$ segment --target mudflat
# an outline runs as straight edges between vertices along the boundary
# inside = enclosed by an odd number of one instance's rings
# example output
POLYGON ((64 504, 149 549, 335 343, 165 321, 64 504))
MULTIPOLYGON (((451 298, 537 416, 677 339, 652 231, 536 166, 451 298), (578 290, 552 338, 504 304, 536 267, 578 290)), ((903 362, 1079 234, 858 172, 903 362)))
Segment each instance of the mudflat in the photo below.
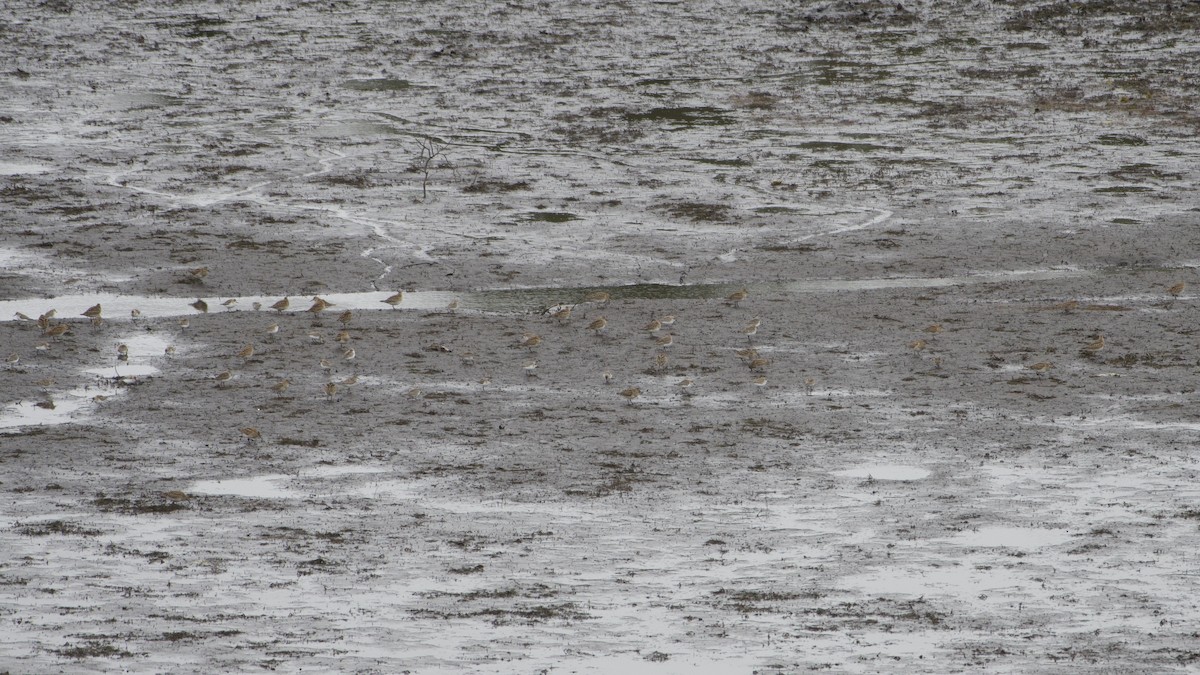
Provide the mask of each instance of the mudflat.
POLYGON ((0 671, 24 672, 807 672, 1186 672, 1195 667, 1200 509, 1197 396, 1198 125, 1196 7, 1169 3, 892 3, 338 4, 134 4, 104 11, 70 2, 18 3, 0 28, 0 358, 0 671))

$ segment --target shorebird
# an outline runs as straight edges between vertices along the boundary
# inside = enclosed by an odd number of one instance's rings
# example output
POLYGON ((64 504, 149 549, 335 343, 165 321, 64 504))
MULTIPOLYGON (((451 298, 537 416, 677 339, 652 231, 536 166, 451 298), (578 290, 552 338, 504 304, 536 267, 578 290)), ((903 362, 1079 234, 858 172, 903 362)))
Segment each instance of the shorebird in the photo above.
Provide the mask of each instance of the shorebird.
POLYGON ((756 348, 751 347, 735 351, 736 355, 743 360, 752 361, 760 356, 756 348))
POLYGON ((208 304, 202 299, 198 299, 189 305, 202 313, 208 313, 208 304))
POLYGON ((908 343, 908 347, 919 353, 925 349, 928 344, 926 340, 922 339, 918 339, 908 343))
POLYGON ((178 322, 179 328, 186 330, 190 325, 190 319, 186 318, 181 318, 178 322))
POLYGON ((542 340, 541 336, 531 333, 523 333, 523 338, 518 344, 518 346, 527 348, 532 350, 532 349, 540 344, 542 340))
POLYGON ((260 440, 262 436, 260 431, 253 427, 244 427, 239 430, 246 437, 248 442, 260 440))
POLYGON ((460 302, 458 298, 454 298, 446 305, 446 309, 452 311, 459 309, 460 305, 460 302))
POLYGON ((282 312, 286 310, 290 305, 290 301, 288 297, 284 297, 277 301, 270 306, 270 309, 274 310, 278 312, 282 312))
POLYGON ((1029 366, 1028 369, 1038 373, 1039 376, 1043 375, 1051 369, 1055 367, 1053 363, 1049 362, 1039 362, 1029 366))
POLYGON ((248 343, 240 350, 235 355, 245 360, 247 360, 253 356, 255 352, 254 347, 252 343, 248 343))
POLYGON ((657 320, 652 320, 641 329, 646 331, 652 335, 660 330, 662 326, 661 322, 657 320))
POLYGON ((307 335, 311 344, 324 344, 324 338, 320 334, 310 329, 307 335))
POLYGON ((279 332, 280 328, 278 323, 271 323, 265 330, 265 332, 269 338, 273 340, 277 334, 279 332))
POLYGON ((726 297, 726 302, 736 307, 739 306, 739 303, 748 297, 748 289, 743 288, 730 294, 726 297))
POLYGON ((313 304, 306 311, 313 314, 315 316, 319 314, 329 307, 336 305, 323 299, 318 296, 314 296, 312 299, 313 304))
POLYGON ((686 378, 677 383, 677 386, 683 396, 688 397, 692 395, 691 389, 694 385, 694 381, 690 378, 686 378))
POLYGON ((658 372, 662 373, 666 371, 668 363, 668 357, 666 353, 660 352, 656 356, 655 363, 655 367, 658 372))
POLYGON ((97 319, 101 317, 102 310, 100 304, 96 304, 84 311, 81 315, 90 319, 97 319))
POLYGON ((756 335, 761 324, 761 319, 756 317, 743 328, 742 332, 747 336, 748 340, 752 341, 753 336, 756 335))
POLYGON ((217 374, 214 378, 218 387, 222 387, 225 383, 231 380, 234 376, 232 372, 227 370, 217 374))
POLYGON ((327 382, 324 386, 324 391, 329 400, 332 401, 337 391, 337 385, 333 382, 327 382))
POLYGON ((394 309, 395 308, 402 303, 404 294, 401 290, 400 292, 397 292, 385 299, 381 300, 381 302, 386 303, 394 309))
POLYGON ((1082 348, 1082 351, 1093 354, 1099 351, 1105 347, 1105 339, 1102 335, 1098 335, 1096 339, 1082 348))
POLYGON ((1184 282, 1180 282, 1167 289, 1167 293, 1172 297, 1168 304, 1170 308, 1186 288, 1186 284, 1184 282))
POLYGON ((359 377, 356 373, 342 380, 341 383, 344 386, 352 386, 357 384, 359 377))
POLYGON ((125 344, 119 344, 117 348, 117 358, 118 362, 128 362, 129 356, 129 347, 125 344))
POLYGON ((761 390, 766 386, 767 382, 767 378, 764 374, 753 378, 753 384, 761 390))
POLYGON ((354 360, 356 356, 356 352, 354 348, 347 348, 343 353, 343 360, 348 361, 354 360))
POLYGON ((49 327, 44 333, 45 336, 53 338, 57 338, 69 332, 70 328, 68 324, 59 324, 54 326, 49 327))
POLYGON ((669 333, 665 335, 660 337, 656 341, 656 345, 663 348, 670 347, 673 343, 673 334, 669 333))
POLYGON ((933 324, 923 329, 923 332, 931 334, 937 334, 943 332, 943 326, 940 324, 933 324))
POLYGON ((209 267, 200 267, 189 270, 189 275, 194 278, 198 280, 202 280, 209 275, 209 267))
POLYGON ((142 314, 141 310, 137 308, 130 309, 130 314, 131 320, 135 320, 139 318, 142 314))
POLYGON ((633 401, 641 395, 641 390, 636 387, 630 387, 620 392, 620 395, 626 398, 629 404, 632 405, 633 401))
POLYGON ((538 366, 537 361, 531 361, 524 364, 523 369, 527 377, 536 377, 535 371, 538 366))
POLYGON ((608 292, 600 291, 597 291, 586 294, 583 300, 584 302, 607 305, 611 298, 610 294, 608 292))
POLYGON ((235 298, 229 298, 220 304, 228 310, 232 310, 234 306, 239 301, 235 298))
POLYGON ((573 309, 571 306, 567 306, 551 313, 550 317, 558 320, 561 322, 566 322, 570 317, 573 309))
POLYGON ((606 369, 602 372, 602 376, 605 385, 610 385, 613 379, 613 375, 610 369, 606 369))
POLYGON ((351 322, 353 318, 353 314, 352 310, 347 309, 339 315, 338 320, 345 328, 351 322))
POLYGON ((811 396, 813 393, 815 386, 817 380, 813 377, 806 377, 803 382, 805 389, 807 394, 811 396))
POLYGON ((319 360, 319 365, 322 370, 329 371, 332 369, 332 363, 328 358, 323 358, 319 360))
POLYGON ((769 360, 762 358, 755 358, 749 362, 749 369, 754 372, 762 372, 770 364, 769 360))
POLYGON ((12 352, 6 359, 6 364, 10 367, 14 367, 18 364, 20 360, 20 356, 16 352, 12 352))
POLYGON ((664 326, 670 326, 674 324, 677 318, 673 315, 667 315, 659 319, 659 322, 664 326))
POLYGON ((273 391, 280 395, 284 394, 290 386, 290 379, 285 378, 270 387, 273 391))
POLYGON ((598 335, 607 327, 607 321, 604 316, 600 316, 589 324, 587 328, 593 331, 598 335))
POLYGON ((23 313, 18 311, 14 315, 18 320, 23 321, 34 321, 34 319, 23 313))
POLYGON ((347 330, 340 330, 335 337, 335 341, 341 344, 346 344, 351 340, 350 335, 347 330))

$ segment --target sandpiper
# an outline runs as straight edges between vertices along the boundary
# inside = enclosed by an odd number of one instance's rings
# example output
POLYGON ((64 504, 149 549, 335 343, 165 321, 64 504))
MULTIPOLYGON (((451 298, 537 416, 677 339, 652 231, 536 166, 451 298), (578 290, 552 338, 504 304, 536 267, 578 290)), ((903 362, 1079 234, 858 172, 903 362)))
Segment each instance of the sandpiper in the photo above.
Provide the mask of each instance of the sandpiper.
POLYGON ((318 296, 314 296, 312 299, 313 304, 306 311, 313 314, 315 316, 319 314, 329 307, 335 306, 334 304, 329 302, 318 296))
POLYGON ((290 305, 290 301, 288 297, 284 297, 277 301, 270 306, 271 309, 278 312, 282 312, 286 310, 290 305))
POLYGON ((1105 347, 1105 339, 1103 335, 1098 335, 1096 339, 1083 347, 1082 351, 1093 354, 1099 351, 1105 347))
POLYGON ((1039 374, 1039 376, 1044 374, 1055 367, 1053 363, 1049 362, 1039 362, 1029 366, 1027 368, 1039 374))
POLYGON ((386 303, 394 309, 395 308, 402 303, 404 294, 401 290, 400 292, 397 292, 385 299, 381 300, 381 302, 386 303))

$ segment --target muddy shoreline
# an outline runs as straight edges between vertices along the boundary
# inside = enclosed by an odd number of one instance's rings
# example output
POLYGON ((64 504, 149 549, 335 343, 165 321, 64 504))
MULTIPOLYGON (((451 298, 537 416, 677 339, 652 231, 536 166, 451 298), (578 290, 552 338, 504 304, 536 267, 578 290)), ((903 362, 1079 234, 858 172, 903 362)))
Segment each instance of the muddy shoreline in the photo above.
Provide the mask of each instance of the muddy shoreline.
POLYGON ((427 4, 415 15, 389 4, 297 5, 289 13, 202 3, 99 10, 57 2, 21 4, 1 28, 7 110, 0 113, 0 357, 0 451, 0 672, 808 672, 1188 672, 1195 664, 1197 518, 1197 221, 1196 12, 1110 3, 916 7, 893 4, 648 4, 557 7, 427 4), (315 295, 335 303, 320 315, 307 311, 315 295), (407 297, 394 309, 380 301, 400 289, 407 297), (79 315, 101 302, 98 325, 79 315))

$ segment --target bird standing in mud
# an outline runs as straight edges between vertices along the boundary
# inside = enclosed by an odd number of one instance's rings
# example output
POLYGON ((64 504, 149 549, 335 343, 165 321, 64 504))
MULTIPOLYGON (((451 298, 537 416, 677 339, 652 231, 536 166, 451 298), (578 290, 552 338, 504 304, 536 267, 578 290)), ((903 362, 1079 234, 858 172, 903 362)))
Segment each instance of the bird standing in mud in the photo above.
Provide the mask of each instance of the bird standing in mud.
POLYGON ((385 299, 380 301, 387 304, 393 308, 393 309, 402 303, 404 294, 401 290, 401 292, 397 292, 385 299))
POLYGON ((101 304, 97 304, 84 311, 81 316, 89 318, 90 322, 93 327, 98 327, 102 324, 101 309, 101 304))
POLYGON ((1168 307, 1172 307, 1174 303, 1184 291, 1186 288, 1186 283, 1180 282, 1167 289, 1167 293, 1171 296, 1171 300, 1168 303, 1168 307))
POLYGON ((277 312, 282 312, 286 310, 290 306, 290 301, 288 297, 284 297, 274 303, 269 307, 277 312))
POLYGON ((318 296, 314 296, 312 299, 312 304, 306 311, 315 315, 319 314, 329 307, 334 306, 334 304, 329 302, 318 296))
POLYGON ((1049 362, 1039 362, 1028 366, 1028 369, 1033 371, 1040 376, 1045 375, 1047 372, 1055 367, 1053 363, 1049 362))

